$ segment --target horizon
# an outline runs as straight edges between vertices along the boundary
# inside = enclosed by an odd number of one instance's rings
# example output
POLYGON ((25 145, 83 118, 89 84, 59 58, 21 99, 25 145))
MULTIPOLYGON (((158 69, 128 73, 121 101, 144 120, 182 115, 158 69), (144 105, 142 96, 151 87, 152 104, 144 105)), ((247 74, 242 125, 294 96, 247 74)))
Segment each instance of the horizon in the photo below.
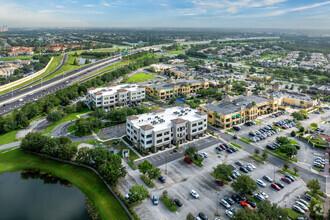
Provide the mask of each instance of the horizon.
POLYGON ((27 3, 21 0, 14 0, 10 2, 0 0, 1 7, 0 14, 1 25, 5 24, 13 28, 107 28, 211 28, 256 29, 270 29, 319 30, 330 30, 330 1, 286 0, 238 0, 234 1, 220 0, 187 0, 175 2, 174 0, 163 0, 155 2, 148 0, 138 2, 131 0, 121 0, 111 1, 101 0, 97 1, 85 0, 76 1, 72 0, 46 1, 34 0, 27 3))

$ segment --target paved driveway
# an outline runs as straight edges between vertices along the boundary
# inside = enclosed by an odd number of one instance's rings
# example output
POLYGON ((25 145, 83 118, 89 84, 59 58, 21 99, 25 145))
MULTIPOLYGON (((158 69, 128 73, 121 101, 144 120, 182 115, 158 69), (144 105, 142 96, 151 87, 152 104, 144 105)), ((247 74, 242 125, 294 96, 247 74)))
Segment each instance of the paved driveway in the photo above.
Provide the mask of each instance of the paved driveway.
POLYGON ((106 139, 118 138, 126 134, 126 123, 122 124, 101 129, 98 135, 99 137, 108 138, 106 139))

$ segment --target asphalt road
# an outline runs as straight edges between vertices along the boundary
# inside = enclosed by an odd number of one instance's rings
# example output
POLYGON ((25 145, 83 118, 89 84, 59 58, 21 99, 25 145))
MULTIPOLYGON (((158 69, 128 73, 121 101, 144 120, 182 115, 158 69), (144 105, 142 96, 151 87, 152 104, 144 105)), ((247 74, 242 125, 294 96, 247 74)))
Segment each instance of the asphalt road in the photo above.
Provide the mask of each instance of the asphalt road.
MULTIPOLYGON (((15 109, 19 109, 24 105, 29 102, 34 102, 39 99, 46 95, 55 93, 58 90, 67 87, 72 83, 73 83, 79 79, 84 78, 85 76, 118 62, 122 60, 120 54, 115 56, 111 57, 100 60, 94 63, 87 66, 82 67, 78 69, 46 81, 20 90, 12 94, 7 93, 1 96, 0 97, 0 103, 3 103, 14 98, 22 96, 23 101, 15 100, 0 106, 0 114, 4 115, 7 114, 15 109), (66 80, 62 79, 66 78, 66 80)), ((141 50, 135 50, 130 53, 135 53, 141 50)), ((92 77, 96 77, 96 75, 92 77)))

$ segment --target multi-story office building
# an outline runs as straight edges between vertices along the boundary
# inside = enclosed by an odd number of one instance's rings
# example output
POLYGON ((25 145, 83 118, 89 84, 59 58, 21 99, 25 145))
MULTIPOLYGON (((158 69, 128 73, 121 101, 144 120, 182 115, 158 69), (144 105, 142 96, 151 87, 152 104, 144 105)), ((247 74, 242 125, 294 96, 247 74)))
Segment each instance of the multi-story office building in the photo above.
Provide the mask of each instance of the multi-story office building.
POLYGON ((88 93, 86 99, 88 103, 93 102, 97 108, 111 109, 117 106, 135 105, 141 103, 145 97, 145 87, 134 84, 126 84, 118 85, 112 84, 108 87, 100 88, 89 88, 88 93))
POLYGON ((127 117, 126 130, 127 136, 132 142, 136 146, 142 150, 146 150, 153 147, 157 150, 163 149, 172 145, 180 144, 193 139, 201 137, 205 134, 207 127, 207 117, 206 113, 186 107, 174 107, 166 109, 159 108, 150 113, 139 115, 135 115, 127 117))
POLYGON ((181 95, 185 95, 189 96, 193 93, 197 93, 200 89, 206 89, 215 85, 212 83, 200 80, 193 79, 189 80, 184 79, 182 80, 178 80, 175 82, 167 83, 155 84, 147 85, 146 88, 146 93, 150 96, 152 97, 156 93, 160 100, 161 99, 168 99, 172 97, 176 97, 181 95))

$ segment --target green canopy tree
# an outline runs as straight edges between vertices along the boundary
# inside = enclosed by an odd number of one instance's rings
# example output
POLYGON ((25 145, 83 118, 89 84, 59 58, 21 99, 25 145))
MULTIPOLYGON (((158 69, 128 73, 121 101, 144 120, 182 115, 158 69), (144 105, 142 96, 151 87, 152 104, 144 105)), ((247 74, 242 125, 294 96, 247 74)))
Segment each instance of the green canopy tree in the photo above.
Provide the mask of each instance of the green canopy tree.
POLYGON ((231 186, 236 192, 247 193, 251 194, 255 192, 258 188, 258 186, 255 180, 253 180, 250 176, 246 175, 239 175, 236 180, 234 180, 231 186))
POLYGON ((318 179, 311 179, 313 180, 309 180, 309 183, 308 181, 307 186, 313 194, 316 194, 321 187, 319 182, 318 179))
POLYGON ((193 158, 197 157, 198 153, 198 149, 194 146, 190 146, 187 148, 186 149, 184 153, 185 156, 193 159, 193 158))
POLYGON ((220 179, 229 177, 230 176, 233 174, 233 168, 229 165, 222 163, 224 164, 220 164, 215 168, 214 169, 214 173, 216 177, 220 179))
POLYGON ((129 194, 128 192, 129 199, 133 202, 142 201, 147 198, 148 194, 148 191, 144 186, 140 185, 135 185, 130 188, 132 189, 129 189, 129 194))
POLYGON ((147 160, 144 161, 138 164, 138 168, 141 173, 146 174, 149 170, 153 168, 153 165, 147 160))

